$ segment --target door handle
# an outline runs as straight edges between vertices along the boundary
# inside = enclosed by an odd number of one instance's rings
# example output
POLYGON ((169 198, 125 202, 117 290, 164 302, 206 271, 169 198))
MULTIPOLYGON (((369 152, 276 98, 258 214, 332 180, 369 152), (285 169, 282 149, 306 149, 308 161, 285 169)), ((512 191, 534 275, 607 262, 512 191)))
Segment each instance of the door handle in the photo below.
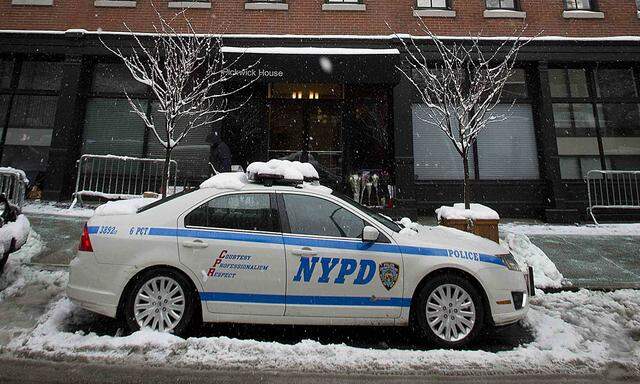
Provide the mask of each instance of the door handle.
POLYGON ((296 249, 291 251, 291 252, 293 255, 301 257, 306 256, 316 256, 317 254, 317 252, 307 247, 305 247, 301 249, 296 249))
POLYGON ((184 247, 189 248, 201 249, 206 248, 208 247, 208 243, 198 239, 191 241, 185 241, 182 243, 184 247))

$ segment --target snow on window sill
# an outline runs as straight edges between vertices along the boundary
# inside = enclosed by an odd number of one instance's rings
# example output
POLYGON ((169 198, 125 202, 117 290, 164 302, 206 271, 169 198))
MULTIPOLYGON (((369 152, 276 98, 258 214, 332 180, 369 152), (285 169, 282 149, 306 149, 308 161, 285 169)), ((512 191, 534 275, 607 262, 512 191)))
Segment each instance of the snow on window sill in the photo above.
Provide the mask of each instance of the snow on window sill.
POLYGON ((245 10, 277 10, 288 11, 288 3, 268 2, 246 2, 245 5, 245 10))
POLYGON ((357 3, 326 3, 322 5, 322 11, 366 11, 366 5, 357 3))
POLYGON ((44 6, 52 6, 53 4, 53 0, 12 0, 11 3, 13 5, 25 5, 44 6))
POLYGON ((452 10, 436 9, 417 9, 412 12, 415 17, 432 17, 453 18, 456 16, 456 12, 452 10))
POLYGON ((583 10, 570 10, 566 11, 563 11, 563 17, 566 19, 604 19, 604 13, 602 12, 583 10))
POLYGON ((209 9, 211 8, 211 4, 210 2, 206 2, 184 1, 171 1, 167 4, 169 8, 194 8, 209 9))
POLYGON ((484 11, 484 18, 515 18, 526 19, 526 12, 513 10, 501 9, 492 9, 484 11))
POLYGON ((135 8, 136 6, 136 1, 111 0, 95 0, 94 2, 94 6, 97 7, 116 7, 135 8))

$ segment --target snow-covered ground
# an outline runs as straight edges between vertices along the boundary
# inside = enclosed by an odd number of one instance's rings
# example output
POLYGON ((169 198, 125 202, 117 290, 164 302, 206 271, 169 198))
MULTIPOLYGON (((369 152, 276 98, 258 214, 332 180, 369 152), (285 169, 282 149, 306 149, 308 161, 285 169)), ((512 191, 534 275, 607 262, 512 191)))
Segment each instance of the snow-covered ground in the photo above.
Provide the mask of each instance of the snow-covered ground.
POLYGON ((591 373, 601 371, 614 362, 632 374, 640 374, 640 346, 638 339, 640 328, 640 292, 627 290, 610 293, 583 291, 574 293, 542 294, 534 298, 526 323, 533 333, 534 341, 509 350, 494 353, 480 350, 459 351, 378 349, 358 348, 340 344, 322 344, 316 341, 305 340, 293 345, 222 337, 194 337, 185 340, 175 336, 143 330, 125 337, 101 336, 91 333, 64 331, 75 323, 81 323, 92 316, 63 297, 53 302, 34 329, 15 338, 5 350, 24 356, 71 360, 82 359, 123 364, 142 364, 226 368, 238 368, 335 372, 402 373, 482 373, 591 373))
MULTIPOLYGON (((510 350, 496 352, 477 350, 457 351, 409 349, 360 348, 343 344, 325 344, 312 340, 304 340, 293 344, 224 337, 193 337, 185 340, 172 335, 156 333, 145 330, 126 336, 101 335, 77 330, 90 328, 82 325, 99 323, 102 319, 76 306, 64 296, 64 286, 67 279, 67 271, 47 271, 25 264, 46 245, 38 235, 32 231, 24 247, 10 259, 6 272, 0 279, 0 304, 26 293, 25 287, 39 287, 48 303, 32 326, 9 330, 10 339, 0 352, 22 356, 63 360, 87 359, 116 364, 140 364, 219 368, 237 368, 281 370, 415 374, 420 373, 460 374, 545 373, 590 373, 602 371, 613 364, 632 374, 640 374, 640 291, 625 290, 608 293, 586 291, 545 294, 539 291, 531 302, 531 309, 524 324, 534 339, 510 350)), ((0 324, 0 337, 2 332, 4 324, 0 324)), ((353 327, 354 335, 360 330, 353 327)))

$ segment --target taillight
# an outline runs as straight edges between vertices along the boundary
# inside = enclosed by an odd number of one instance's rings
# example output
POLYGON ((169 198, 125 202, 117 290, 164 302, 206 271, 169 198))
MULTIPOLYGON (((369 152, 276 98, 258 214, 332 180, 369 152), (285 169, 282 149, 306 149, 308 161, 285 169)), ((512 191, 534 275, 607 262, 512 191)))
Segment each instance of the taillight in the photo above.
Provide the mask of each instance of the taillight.
POLYGON ((83 230, 82 235, 80 240, 79 251, 89 252, 93 252, 92 245, 90 239, 87 225, 85 224, 83 228, 83 230))

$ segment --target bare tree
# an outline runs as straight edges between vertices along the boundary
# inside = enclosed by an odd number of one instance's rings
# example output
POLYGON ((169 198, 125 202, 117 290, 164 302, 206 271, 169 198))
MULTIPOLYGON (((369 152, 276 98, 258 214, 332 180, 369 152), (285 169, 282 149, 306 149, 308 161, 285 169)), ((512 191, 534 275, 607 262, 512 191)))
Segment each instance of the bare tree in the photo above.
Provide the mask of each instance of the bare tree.
POLYGON ((158 104, 158 111, 163 117, 162 121, 155 121, 152 114, 148 113, 146 106, 135 100, 124 90, 133 112, 140 118, 165 150, 164 172, 162 176, 163 196, 166 195, 170 171, 170 162, 173 149, 194 130, 211 125, 223 119, 231 112, 242 107, 246 103, 246 99, 232 106, 228 99, 251 85, 255 79, 236 81, 239 74, 250 73, 249 69, 256 64, 238 70, 236 66, 242 55, 230 62, 225 61, 222 38, 208 34, 198 34, 184 12, 177 13, 170 21, 166 19, 154 8, 159 22, 153 26, 155 33, 148 43, 143 42, 140 36, 124 25, 135 43, 131 49, 123 52, 120 48, 111 48, 102 40, 103 45, 111 52, 121 59, 135 80, 149 86, 158 104), (172 25, 178 21, 182 24, 181 29, 172 25))
POLYGON ((417 90, 425 107, 423 116, 419 116, 420 119, 439 128, 453 144, 462 159, 464 172, 463 196, 466 210, 470 208, 471 193, 470 186, 468 157, 478 136, 489 124, 506 120, 509 113, 496 114, 492 112, 500 102, 505 84, 511 75, 519 49, 530 40, 522 38, 523 29, 519 34, 503 40, 499 45, 488 50, 481 46, 481 38, 477 35, 463 41, 454 41, 447 43, 432 33, 421 19, 421 27, 433 43, 439 56, 436 60, 429 60, 426 54, 413 37, 407 39, 396 35, 402 43, 407 53, 408 70, 400 66, 398 68, 417 90))

